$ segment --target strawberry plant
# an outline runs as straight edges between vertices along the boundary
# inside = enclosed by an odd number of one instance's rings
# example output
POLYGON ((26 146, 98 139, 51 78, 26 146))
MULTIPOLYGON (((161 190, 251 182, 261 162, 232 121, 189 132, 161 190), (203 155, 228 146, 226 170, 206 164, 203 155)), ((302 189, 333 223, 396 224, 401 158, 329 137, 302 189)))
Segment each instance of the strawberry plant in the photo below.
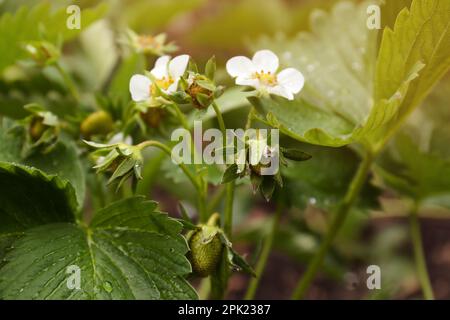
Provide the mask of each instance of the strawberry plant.
POLYGON ((425 299, 432 299, 435 295, 427 263, 419 218, 438 208, 447 214, 450 207, 450 166, 448 148, 450 41, 450 2, 446 0, 365 1, 303 1, 288 4, 280 0, 212 4, 207 1, 129 1, 117 2, 85 1, 45 2, 8 0, 0 3, 0 299, 195 299, 256 298, 265 276, 282 280, 282 272, 269 273, 274 251, 289 256, 296 269, 305 266, 296 285, 290 278, 284 298, 303 299, 320 270, 329 279, 344 279, 355 261, 367 262, 368 270, 380 270, 393 286, 368 285, 362 297, 397 297, 410 271, 425 299), (382 232, 368 241, 363 232, 374 225, 375 211, 388 218, 391 211, 382 205, 390 198, 396 198, 407 218, 413 256, 405 260, 390 252, 403 241, 400 232, 382 232), (230 286, 242 280, 236 293, 230 286), (371 19, 379 20, 376 28, 371 19))

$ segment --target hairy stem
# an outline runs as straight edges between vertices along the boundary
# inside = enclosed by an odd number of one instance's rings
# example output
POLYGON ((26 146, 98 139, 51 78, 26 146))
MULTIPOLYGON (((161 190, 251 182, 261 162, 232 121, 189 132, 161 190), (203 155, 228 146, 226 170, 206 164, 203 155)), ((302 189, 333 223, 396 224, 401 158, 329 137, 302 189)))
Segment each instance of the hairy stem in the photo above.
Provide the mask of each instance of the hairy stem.
POLYGON ((412 241, 415 261, 417 272, 418 277, 421 284, 423 295, 426 300, 433 300, 434 298, 433 290, 431 284, 428 271, 427 269, 423 246, 422 243, 422 238, 418 216, 418 205, 414 204, 409 216, 410 230, 412 241))
POLYGON ((190 127, 187 121, 185 116, 182 112, 178 105, 175 103, 173 103, 173 106, 177 117, 184 129, 190 131, 190 127))
MULTIPOLYGON (((206 205, 206 201, 208 190, 208 185, 203 176, 204 175, 198 175, 198 187, 197 191, 198 195, 197 202, 199 218, 202 223, 206 222, 209 216, 207 210, 206 205)), ((190 127, 185 116, 182 112, 177 103, 172 103, 177 116, 181 124, 185 130, 190 131, 190 127)), ((195 147, 195 142, 192 138, 192 147, 190 151, 193 156, 197 151, 195 147)), ((198 173, 200 170, 199 165, 195 165, 198 173)))
POLYGON ((212 196, 207 206, 207 210, 209 214, 213 212, 218 208, 221 203, 222 200, 225 196, 226 191, 226 187, 222 185, 219 188, 212 196))
POLYGON ((281 217, 284 207, 283 199, 279 199, 276 212, 273 218, 271 229, 269 233, 264 241, 263 247, 255 269, 256 277, 252 278, 246 293, 244 297, 245 300, 250 300, 254 299, 260 280, 265 270, 266 266, 273 244, 274 239, 279 226, 280 221, 281 217))
MULTIPOLYGON (((171 149, 162 143, 157 141, 151 140, 150 140, 142 142, 137 146, 143 149, 150 146, 158 148, 165 152, 167 155, 172 156, 172 152, 171 149)), ((178 165, 182 170, 197 190, 201 190, 201 186, 197 179, 181 161, 178 161, 178 165)))
POLYGON ((233 208, 235 189, 235 182, 234 181, 230 182, 226 185, 226 202, 224 216, 224 231, 230 241, 231 241, 232 236, 233 216, 233 208))
POLYGON ((316 274, 319 270, 326 255, 331 246, 332 242, 343 224, 351 208, 359 194, 365 182, 373 160, 373 154, 367 151, 357 171, 343 200, 340 204, 336 211, 327 233, 318 250, 315 254, 303 276, 297 285, 292 296, 292 299, 302 299, 307 291, 310 285, 314 279, 316 274))
POLYGON ((224 141, 224 145, 226 141, 226 129, 223 117, 219 108, 216 102, 214 100, 212 104, 212 105, 217 117, 219 125, 220 130, 221 130, 224 141))

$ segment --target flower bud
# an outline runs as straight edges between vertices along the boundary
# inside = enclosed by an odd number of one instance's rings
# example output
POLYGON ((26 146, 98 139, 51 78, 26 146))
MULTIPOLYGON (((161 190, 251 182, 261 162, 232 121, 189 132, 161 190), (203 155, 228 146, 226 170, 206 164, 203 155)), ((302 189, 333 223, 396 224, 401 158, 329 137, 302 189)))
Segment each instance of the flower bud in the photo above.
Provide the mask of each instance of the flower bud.
POLYGON ((98 111, 91 114, 86 118, 84 120, 81 124, 80 129, 82 136, 88 138, 95 135, 105 135, 109 133, 113 130, 114 123, 112 118, 108 112, 102 111, 98 111))
POLYGON ((39 66, 43 67, 44 66, 50 65, 54 63, 59 59, 60 55, 60 51, 54 45, 49 42, 43 41, 32 41, 25 44, 24 49, 35 63, 39 66))
POLYGON ((189 85, 186 92, 192 99, 192 103, 195 108, 200 109, 204 109, 208 107, 212 102, 214 98, 214 93, 216 89, 215 85, 208 79, 204 76, 200 75, 192 75, 188 81, 189 85))

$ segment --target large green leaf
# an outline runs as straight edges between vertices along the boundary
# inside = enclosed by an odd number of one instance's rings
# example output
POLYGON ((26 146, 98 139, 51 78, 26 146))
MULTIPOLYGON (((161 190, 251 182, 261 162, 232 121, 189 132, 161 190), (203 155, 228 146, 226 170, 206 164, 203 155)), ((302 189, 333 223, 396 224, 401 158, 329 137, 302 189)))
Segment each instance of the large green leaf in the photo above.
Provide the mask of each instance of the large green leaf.
POLYGON ((381 101, 392 97, 405 95, 399 88, 403 86, 408 75, 416 71, 420 72, 419 78, 412 82, 401 104, 393 108, 395 112, 388 108, 376 105, 372 110, 369 120, 375 117, 384 117, 382 124, 374 127, 368 135, 364 137, 377 149, 379 139, 392 133, 399 125, 429 93, 433 86, 450 69, 450 2, 446 0, 424 1, 414 0, 410 10, 403 9, 398 16, 393 30, 385 28, 377 62, 374 97, 375 101, 381 101), (417 69, 418 63, 423 64, 423 68, 417 69))
MULTIPOLYGON (((344 196, 348 185, 356 172, 360 161, 358 155, 348 148, 326 148, 307 145, 301 148, 312 155, 312 160, 298 163, 294 162, 290 162, 287 168, 284 168, 282 172, 285 186, 284 190, 287 194, 289 200, 293 206, 303 209, 310 205, 324 209, 329 209, 335 207, 344 196)), ((364 187, 358 203, 358 208, 366 208, 376 205, 379 192, 367 182, 364 187)))
POLYGON ((26 55, 22 48, 23 42, 41 39, 40 31, 43 30, 46 38, 51 41, 56 41, 60 34, 64 40, 72 39, 82 30, 105 13, 105 6, 103 5, 90 9, 83 10, 81 13, 81 29, 69 29, 66 25, 66 21, 69 16, 66 12, 66 7, 53 12, 51 6, 47 1, 32 8, 22 7, 13 14, 7 13, 1 16, 0 21, 0 71, 26 55))
POLYGON ((1 261, 7 249, 15 239, 23 235, 26 230, 43 224, 60 222, 65 221, 74 221, 75 213, 77 209, 75 193, 70 184, 66 181, 62 180, 56 176, 50 176, 37 169, 19 165, 4 162, 0 162, 0 261, 1 261))
POLYGON ((375 168, 377 173, 386 185, 398 192, 402 195, 425 204, 432 204, 450 208, 450 154, 448 150, 448 142, 450 138, 450 131, 447 124, 450 120, 450 111, 448 107, 448 95, 450 87, 450 81, 437 87, 435 92, 426 100, 424 108, 416 111, 409 120, 406 127, 394 138, 380 158, 375 168))
POLYGON ((141 196, 120 201, 98 212, 88 227, 79 226, 72 223, 50 223, 26 230, 21 238, 15 241, 4 257, 4 264, 0 270, 0 299, 193 299, 197 297, 193 289, 185 280, 183 276, 191 272, 191 267, 185 255, 188 249, 185 239, 180 234, 183 225, 157 210, 155 202, 147 201, 141 196), (70 275, 65 272, 70 265, 80 267, 81 289, 68 289, 67 282, 70 275))
POLYGON ((296 100, 292 102, 272 99, 259 99, 258 104, 265 115, 269 115, 267 121, 292 137, 309 143, 336 147, 355 142, 359 142, 376 152, 382 147, 387 139, 402 123, 406 117, 426 96, 432 87, 450 67, 450 40, 449 36, 450 2, 444 0, 428 1, 413 1, 410 11, 405 8, 398 16, 393 32, 389 27, 385 29, 378 57, 376 60, 377 32, 368 29, 366 25, 367 15, 367 2, 357 5, 347 2, 338 3, 329 15, 320 10, 311 15, 311 33, 301 33, 295 40, 281 37, 273 39, 262 39, 253 48, 270 48, 278 54, 283 65, 296 67, 304 73, 306 79, 305 88, 296 100))
POLYGON ((79 157, 77 149, 73 142, 67 141, 60 141, 50 153, 45 154, 37 153, 28 158, 24 159, 21 156, 21 146, 22 142, 20 138, 9 133, 7 129, 0 126, 0 161, 16 163, 37 168, 43 171, 47 174, 52 174, 57 175, 61 178, 69 181, 75 189, 79 207, 83 206, 85 194, 85 175, 79 157))
POLYGON ((283 66, 297 67, 305 76, 305 87, 297 99, 293 101, 261 99, 260 104, 266 112, 270 111, 279 121, 279 125, 291 136, 299 140, 315 144, 331 146, 341 146, 351 142, 351 134, 356 125, 363 122, 371 107, 373 69, 375 63, 376 53, 376 41, 377 32, 369 30, 366 26, 367 15, 366 13, 367 3, 356 5, 350 2, 342 2, 335 5, 331 13, 320 10, 314 11, 311 15, 311 32, 302 32, 294 38, 288 38, 281 36, 273 38, 263 38, 253 46, 254 50, 267 47, 277 53, 283 66))

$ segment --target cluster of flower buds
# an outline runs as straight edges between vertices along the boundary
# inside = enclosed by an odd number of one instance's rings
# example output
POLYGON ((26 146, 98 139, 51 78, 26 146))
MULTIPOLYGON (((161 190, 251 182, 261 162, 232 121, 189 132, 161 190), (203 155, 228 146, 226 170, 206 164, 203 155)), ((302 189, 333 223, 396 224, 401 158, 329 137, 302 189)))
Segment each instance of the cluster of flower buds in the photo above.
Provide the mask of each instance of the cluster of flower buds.
POLYGON ((248 176, 252 184, 254 192, 259 190, 262 196, 268 201, 271 199, 277 185, 282 188, 283 182, 279 166, 287 166, 287 159, 295 161, 305 161, 311 158, 309 154, 297 149, 289 149, 283 148, 278 145, 269 145, 268 141, 271 137, 265 137, 262 135, 257 134, 255 138, 245 141, 246 148, 235 153, 234 156, 234 163, 227 167, 222 178, 222 183, 227 183, 243 177, 248 176))

